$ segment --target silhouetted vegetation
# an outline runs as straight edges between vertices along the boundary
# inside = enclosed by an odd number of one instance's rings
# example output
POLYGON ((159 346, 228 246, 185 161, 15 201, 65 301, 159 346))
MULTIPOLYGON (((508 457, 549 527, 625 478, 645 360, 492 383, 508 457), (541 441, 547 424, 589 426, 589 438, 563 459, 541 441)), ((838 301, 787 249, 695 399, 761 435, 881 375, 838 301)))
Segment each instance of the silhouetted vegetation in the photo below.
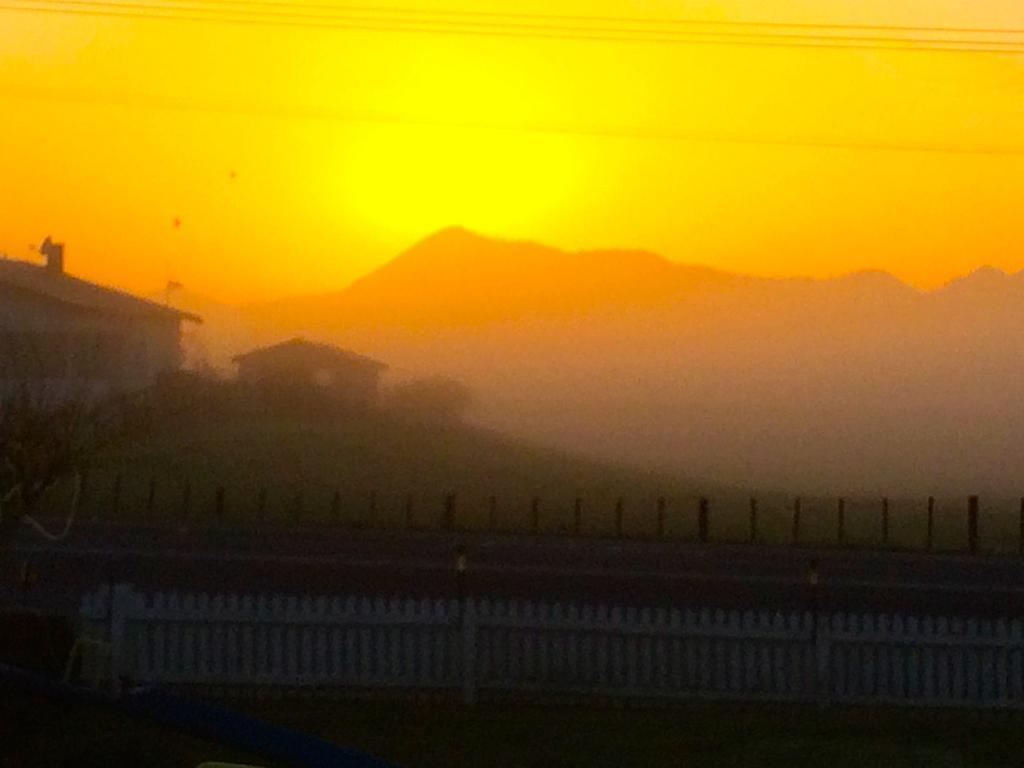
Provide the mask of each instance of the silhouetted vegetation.
POLYGON ((385 405, 396 413, 415 419, 436 422, 455 422, 463 420, 474 399, 471 389, 460 381, 446 377, 438 376, 428 378, 418 379, 394 385, 386 394, 385 405))

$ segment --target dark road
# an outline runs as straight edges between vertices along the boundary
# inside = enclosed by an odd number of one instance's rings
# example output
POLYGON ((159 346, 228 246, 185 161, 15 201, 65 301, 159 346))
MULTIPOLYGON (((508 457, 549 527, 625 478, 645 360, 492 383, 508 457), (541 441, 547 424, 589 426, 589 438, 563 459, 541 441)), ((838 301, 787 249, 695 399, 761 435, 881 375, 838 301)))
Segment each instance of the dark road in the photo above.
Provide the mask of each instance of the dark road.
POLYGON ((1015 614, 1024 609, 1024 562, 1016 558, 826 549, 715 545, 662 541, 550 538, 484 534, 392 533, 330 529, 281 529, 258 532, 174 532, 163 529, 82 524, 65 542, 49 543, 27 530, 12 549, 2 554, 0 600, 48 610, 73 611, 84 592, 106 582, 127 581, 144 590, 244 592, 265 591, 363 595, 450 596, 457 594, 454 548, 462 542, 468 549, 468 569, 465 587, 470 594, 568 601, 583 599, 613 603, 794 607, 815 605, 844 610, 858 609, 1015 614), (37 578, 25 592, 20 577, 26 563, 37 578), (811 562, 815 562, 819 584, 811 587, 811 562))

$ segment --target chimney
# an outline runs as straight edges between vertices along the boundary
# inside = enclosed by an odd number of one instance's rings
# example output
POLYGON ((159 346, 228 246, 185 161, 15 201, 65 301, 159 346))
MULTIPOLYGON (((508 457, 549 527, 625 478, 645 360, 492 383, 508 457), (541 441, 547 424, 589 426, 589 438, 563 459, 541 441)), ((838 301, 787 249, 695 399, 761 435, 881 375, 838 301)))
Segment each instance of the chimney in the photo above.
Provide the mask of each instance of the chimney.
POLYGON ((40 252, 46 259, 46 269, 50 272, 58 274, 63 274, 64 270, 64 243, 53 243, 49 235, 40 247, 40 252))

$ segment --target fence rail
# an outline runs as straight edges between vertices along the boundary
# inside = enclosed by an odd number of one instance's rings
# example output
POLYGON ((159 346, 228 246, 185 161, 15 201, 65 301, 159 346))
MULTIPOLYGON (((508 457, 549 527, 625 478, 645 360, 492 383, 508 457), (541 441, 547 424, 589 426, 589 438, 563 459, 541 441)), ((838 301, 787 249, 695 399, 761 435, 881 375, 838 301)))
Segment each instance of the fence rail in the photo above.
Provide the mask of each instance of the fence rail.
POLYGON ((122 583, 87 595, 80 608, 86 633, 109 640, 113 675, 141 682, 227 686, 255 692, 266 687, 305 688, 322 692, 366 688, 449 691, 472 703, 482 696, 501 694, 547 694, 650 699, 714 699, 1016 708, 1024 706, 1024 622, 1019 618, 971 618, 930 615, 719 609, 708 607, 645 607, 484 599, 457 600, 159 593, 143 594, 122 583))
MULTIPOLYGON (((614 494, 576 495, 570 489, 551 496, 524 493, 509 497, 451 492, 347 491, 338 487, 235 487, 197 478, 173 480, 122 474, 96 476, 84 478, 81 493, 82 519, 98 522, 145 522, 179 530, 195 527, 263 527, 271 523, 304 524, 380 529, 473 530, 572 536, 603 536, 690 539, 702 542, 739 542, 980 552, 1024 553, 1024 498, 945 498, 787 497, 777 494, 758 497, 653 494, 633 497, 614 494)), ((63 515, 70 487, 50 497, 57 517, 63 515)))

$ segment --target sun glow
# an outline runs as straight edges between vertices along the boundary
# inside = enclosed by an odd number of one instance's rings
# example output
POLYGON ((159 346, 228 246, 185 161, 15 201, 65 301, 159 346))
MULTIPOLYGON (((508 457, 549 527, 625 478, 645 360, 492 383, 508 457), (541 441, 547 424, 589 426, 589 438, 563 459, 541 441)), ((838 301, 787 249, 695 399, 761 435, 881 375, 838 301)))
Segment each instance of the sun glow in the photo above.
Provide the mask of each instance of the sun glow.
MULTIPOLYGON (((640 247, 680 260, 757 274, 825 276, 876 266, 922 286, 933 286, 985 263, 1013 271, 1024 267, 1019 201, 1024 193, 1023 55, 599 42, 565 36, 470 35, 94 16, 0 10, 0 251, 24 258, 46 233, 68 242, 69 268, 85 277, 147 292, 173 278, 220 299, 242 301, 342 287, 437 229, 459 225, 500 237, 535 240, 566 248, 640 247)), ((495 0, 464 4, 467 10, 597 15, 1021 28, 1020 0, 908 0, 897 8, 881 0, 828 0, 811 8, 802 0, 726 0, 685 9, 670 0, 495 0)), ((447 5, 429 0, 410 0, 413 6, 447 5)))
POLYGON ((411 239, 454 223, 491 232, 528 231, 542 227, 570 202, 583 180, 578 154, 572 142, 561 137, 442 126, 403 125, 399 126, 364 125, 347 129, 337 146, 329 182, 337 187, 329 197, 341 200, 341 211, 355 219, 355 225, 411 239))

